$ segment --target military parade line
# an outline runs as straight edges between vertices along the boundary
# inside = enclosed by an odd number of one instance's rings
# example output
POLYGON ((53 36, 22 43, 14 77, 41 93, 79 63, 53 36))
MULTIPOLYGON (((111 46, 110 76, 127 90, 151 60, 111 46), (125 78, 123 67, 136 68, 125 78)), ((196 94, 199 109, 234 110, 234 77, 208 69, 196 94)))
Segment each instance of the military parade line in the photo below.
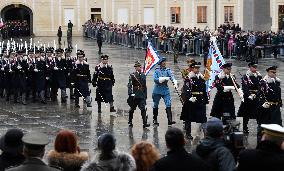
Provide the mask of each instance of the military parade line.
MULTIPOLYGON (((37 46, 31 43, 29 47, 26 42, 24 44, 18 44, 8 41, 7 45, 2 42, 1 49, 0 96, 8 101, 12 100, 17 103, 27 104, 27 100, 31 99, 34 102, 38 101, 45 104, 49 101, 53 101, 57 100, 59 88, 61 92, 61 102, 66 103, 67 96, 66 89, 70 90, 70 98, 75 100, 75 107, 79 107, 79 97, 82 97, 88 108, 91 107, 90 84, 96 87, 96 99, 99 113, 101 113, 101 103, 110 103, 110 112, 116 112, 113 103, 112 89, 115 83, 114 75, 112 66, 108 64, 108 55, 101 55, 101 62, 95 67, 95 71, 92 77, 90 71, 88 63, 83 50, 76 50, 76 56, 71 56, 72 49, 64 49, 53 47, 37 46)), ((276 77, 277 67, 274 66, 267 68, 267 73, 263 78, 257 70, 257 64, 252 62, 248 65, 249 69, 242 78, 241 86, 236 82, 235 77, 231 72, 232 63, 221 62, 220 71, 212 80, 207 78, 207 73, 203 74, 199 71, 201 63, 192 59, 188 61, 188 68, 184 70, 182 74, 184 84, 182 88, 181 100, 183 104, 182 111, 180 120, 184 120, 187 138, 192 139, 191 132, 191 122, 204 124, 207 120, 206 113, 206 106, 208 103, 208 91, 207 80, 211 81, 212 88, 217 87, 217 93, 214 99, 213 105, 210 116, 221 118, 225 124, 229 120, 236 119, 233 92, 235 89, 242 100, 237 116, 243 117, 244 121, 243 128, 244 132, 248 134, 248 129, 247 124, 249 119, 257 119, 258 124, 282 124, 280 107, 282 107, 280 79, 276 77)), ((178 93, 178 84, 170 68, 166 66, 166 58, 160 57, 149 42, 144 68, 138 60, 134 65, 135 71, 129 76, 128 91, 129 98, 126 100, 130 107, 128 125, 132 127, 133 113, 137 106, 141 111, 141 115, 143 123, 143 128, 149 127, 148 118, 145 107, 147 95, 146 76, 156 64, 160 65, 153 71, 154 86, 152 97, 154 103, 153 108, 153 125, 158 126, 159 102, 162 97, 166 106, 166 112, 169 125, 176 124, 172 116, 170 91, 168 85, 171 80, 178 93)), ((218 50, 217 44, 214 50, 218 50)), ((258 132, 260 135, 260 130, 258 127, 258 132)))

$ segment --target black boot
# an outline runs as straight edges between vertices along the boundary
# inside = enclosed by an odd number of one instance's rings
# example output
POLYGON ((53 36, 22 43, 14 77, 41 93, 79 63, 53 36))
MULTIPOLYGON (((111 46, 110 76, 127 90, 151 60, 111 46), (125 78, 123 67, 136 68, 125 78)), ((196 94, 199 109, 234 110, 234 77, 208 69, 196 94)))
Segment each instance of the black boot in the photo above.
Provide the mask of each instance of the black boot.
POLYGON ((79 96, 75 96, 75 106, 76 108, 80 108, 79 101, 79 96))
POLYGON ((21 96, 22 102, 23 105, 27 105, 26 98, 26 93, 22 93, 22 98, 21 96))
POLYGON ((185 126, 186 134, 186 138, 190 139, 191 141, 193 138, 191 134, 191 122, 187 121, 185 121, 185 126))
POLYGON ((153 108, 153 123, 154 125, 159 126, 158 119, 157 121, 158 113, 158 108, 153 108))
POLYGON ((248 125, 248 123, 249 119, 245 117, 243 117, 243 130, 244 134, 249 134, 248 125))
POLYGON ((110 102, 110 112, 116 112, 115 108, 114 110, 113 102, 110 102))
POLYGON ((146 110, 142 110, 141 113, 142 118, 143 122, 143 128, 146 128, 150 126, 149 122, 148 124, 147 121, 148 117, 146 113, 146 110))
POLYGON ((133 123, 132 122, 134 110, 130 109, 129 112, 129 118, 128 123, 129 127, 133 127, 133 123))
POLYGON ((41 91, 40 92, 40 99, 41 103, 46 104, 45 95, 45 91, 43 90, 41 91))
POLYGON ((66 90, 65 89, 61 89, 61 101, 62 103, 66 103, 67 100, 66 99, 67 93, 66 95, 66 90))
POLYGON ((168 121, 168 125, 171 125, 176 123, 176 122, 172 120, 172 116, 171 107, 167 107, 166 110, 168 121))
POLYGON ((98 113, 102 113, 101 108, 101 102, 97 102, 98 108, 98 113))

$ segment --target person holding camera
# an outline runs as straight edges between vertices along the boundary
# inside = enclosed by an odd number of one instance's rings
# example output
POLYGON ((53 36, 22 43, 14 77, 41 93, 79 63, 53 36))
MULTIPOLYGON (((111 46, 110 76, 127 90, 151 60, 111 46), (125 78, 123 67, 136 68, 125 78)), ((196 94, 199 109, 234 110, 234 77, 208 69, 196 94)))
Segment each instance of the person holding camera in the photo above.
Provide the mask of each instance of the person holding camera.
POLYGON ((210 115, 213 117, 216 117, 220 119, 222 118, 223 123, 226 124, 227 120, 231 120, 236 118, 235 114, 235 110, 234 99, 232 91, 236 90, 238 93, 241 99, 243 100, 243 94, 242 90, 238 84, 236 82, 235 76, 231 73, 232 65, 232 63, 227 63, 222 65, 223 70, 217 75, 216 76, 214 82, 216 89, 217 87, 217 92, 213 102, 212 110, 210 115))
POLYGON ((209 119, 205 126, 205 138, 200 141, 193 153, 196 157, 201 158, 209 167, 211 171, 232 171, 235 169, 236 165, 235 160, 230 150, 226 147, 224 139, 223 124, 221 120, 217 118, 213 117, 209 119))
POLYGON ((201 64, 200 62, 192 62, 194 63, 190 64, 191 71, 187 76, 184 81, 183 89, 183 93, 185 97, 183 107, 182 106, 181 120, 184 120, 185 122, 186 135, 188 139, 194 139, 191 135, 191 122, 201 123, 202 124, 206 122, 207 121, 206 114, 206 104, 208 104, 208 98, 206 90, 206 86, 205 81, 203 76, 199 71, 201 64))

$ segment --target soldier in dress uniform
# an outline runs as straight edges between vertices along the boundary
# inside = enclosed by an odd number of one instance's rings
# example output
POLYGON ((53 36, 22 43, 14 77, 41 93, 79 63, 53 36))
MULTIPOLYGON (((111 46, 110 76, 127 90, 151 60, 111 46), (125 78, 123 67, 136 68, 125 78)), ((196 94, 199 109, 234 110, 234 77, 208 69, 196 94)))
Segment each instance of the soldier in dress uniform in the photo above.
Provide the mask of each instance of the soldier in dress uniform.
POLYGON ((177 88, 177 81, 174 77, 173 73, 172 73, 171 69, 166 67, 166 59, 164 56, 159 62, 160 67, 157 67, 155 70, 154 75, 153 73, 155 83, 152 95, 153 103, 154 101, 153 110, 153 121, 154 125, 158 126, 159 125, 158 120, 158 108, 160 99, 163 98, 166 106, 166 110, 168 121, 168 125, 171 125, 176 123, 172 118, 171 104, 171 100, 170 91, 167 83, 170 79, 174 84, 175 88, 177 88))
POLYGON ((41 103, 46 104, 45 94, 46 78, 46 63, 44 57, 40 56, 40 51, 37 49, 35 50, 36 54, 35 53, 36 57, 35 59, 34 57, 33 64, 30 68, 33 72, 33 78, 35 82, 35 88, 36 92, 33 92, 34 99, 36 97, 36 93, 38 93, 40 100, 41 103))
POLYGON ((256 106, 259 106, 259 95, 258 91, 260 90, 260 81, 262 78, 261 74, 257 71, 257 64, 253 62, 248 63, 249 69, 246 73, 242 78, 242 89, 244 93, 244 102, 241 103, 238 113, 238 117, 243 117, 243 132, 247 134, 249 133, 248 126, 247 126, 249 119, 256 119, 257 115, 256 106))
POLYGON ((260 126, 262 124, 275 124, 282 125, 281 111, 280 108, 281 106, 282 108, 281 90, 281 84, 280 86, 281 81, 276 75, 277 71, 277 67, 276 66, 272 66, 266 69, 267 73, 264 77, 260 82, 260 103, 257 120, 259 126, 258 129, 258 137, 259 139, 261 135, 260 126))
POLYGON ((64 103, 66 102, 66 96, 67 98, 66 89, 66 80, 65 71, 67 66, 65 57, 63 55, 63 50, 61 49, 57 49, 56 52, 56 56, 57 57, 53 58, 53 78, 52 83, 53 85, 51 91, 52 100, 56 100, 58 88, 61 90, 61 102, 64 103))
POLYGON ((54 49, 51 47, 50 47, 46 49, 46 68, 47 66, 46 75, 46 98, 50 100, 51 96, 51 91, 53 75, 52 76, 53 72, 53 53, 54 49))
POLYGON ((113 73, 113 69, 112 65, 108 64, 108 55, 102 55, 101 58, 102 61, 95 67, 95 71, 93 75, 92 83, 94 87, 97 87, 96 92, 96 96, 95 100, 97 101, 98 107, 98 112, 101 113, 101 102, 108 103, 110 103, 110 112, 116 112, 113 105, 113 101, 112 89, 115 83, 114 75, 113 73))
POLYGON ((6 97, 6 101, 9 101, 10 100, 10 96, 11 96, 13 92, 12 93, 13 89, 13 79, 14 71, 12 69, 12 65, 14 65, 12 57, 15 54, 11 52, 10 51, 9 49, 6 57, 8 57, 5 60, 6 66, 4 67, 5 77, 5 87, 6 97))
POLYGON ((74 88, 72 84, 71 86, 72 74, 73 70, 75 66, 76 58, 75 58, 71 56, 72 50, 68 48, 64 50, 66 51, 65 52, 66 66, 67 66, 65 71, 66 77, 66 87, 69 88, 70 92, 70 99, 75 99, 74 92, 74 88))
POLYGON ((206 104, 208 104, 208 98, 206 90, 206 86, 205 81, 203 76, 199 71, 201 64, 200 62, 195 62, 190 65, 192 69, 192 71, 188 74, 187 79, 184 80, 183 91, 183 92, 185 96, 184 104, 182 110, 181 116, 181 120, 185 121, 186 136, 190 139, 194 139, 191 135, 191 122, 201 123, 202 124, 206 122, 207 121, 206 114, 206 104))
POLYGON ((33 170, 36 171, 59 171, 58 169, 47 166, 42 160, 44 156, 45 152, 45 147, 49 142, 48 136, 45 134, 38 132, 32 132, 25 134, 22 139, 24 145, 23 149, 23 153, 26 159, 21 165, 7 169, 9 171, 29 171, 33 170))
POLYGON ((74 76, 75 94, 75 106, 79 108, 79 97, 81 97, 82 96, 87 104, 87 107, 92 107, 91 102, 92 102, 91 100, 89 87, 89 83, 91 83, 91 76, 89 68, 89 65, 84 59, 85 56, 84 51, 80 50, 77 53, 78 60, 75 63, 75 67, 73 72, 74 76))
POLYGON ((151 125, 147 123, 147 121, 148 117, 146 113, 146 104, 147 94, 146 77, 144 73, 142 71, 142 67, 140 62, 138 61, 136 61, 134 65, 136 71, 131 74, 130 74, 129 78, 128 89, 128 93, 129 97, 127 101, 130 107, 129 114, 129 119, 128 121, 129 127, 133 127, 133 123, 132 122, 134 111, 135 111, 137 106, 140 109, 143 123, 143 128, 149 127, 151 125))
POLYGON ((21 103, 24 105, 26 105, 26 98, 28 75, 29 64, 28 63, 27 56, 24 56, 24 52, 25 53, 23 50, 19 50, 18 53, 16 64, 13 69, 15 70, 15 83, 14 81, 15 86, 15 90, 14 94, 16 101, 17 99, 17 98, 21 97, 21 103))
POLYGON ((188 68, 184 69, 181 71, 182 75, 183 80, 184 79, 187 79, 188 74, 191 72, 192 68, 190 67, 192 63, 197 62, 192 58, 188 58, 190 59, 186 59, 188 60, 186 61, 188 65, 188 68))
POLYGON ((241 89, 238 84, 237 84, 234 76, 231 72, 232 63, 227 63, 222 66, 223 70, 217 75, 216 75, 214 83, 216 88, 217 88, 217 92, 213 102, 212 110, 210 115, 213 117, 216 117, 220 119, 222 118, 222 120, 225 126, 227 124, 227 120, 231 120, 236 118, 235 113, 234 97, 233 96, 232 91, 236 89, 237 87, 237 91, 241 94, 240 95, 242 99, 243 94, 241 89))

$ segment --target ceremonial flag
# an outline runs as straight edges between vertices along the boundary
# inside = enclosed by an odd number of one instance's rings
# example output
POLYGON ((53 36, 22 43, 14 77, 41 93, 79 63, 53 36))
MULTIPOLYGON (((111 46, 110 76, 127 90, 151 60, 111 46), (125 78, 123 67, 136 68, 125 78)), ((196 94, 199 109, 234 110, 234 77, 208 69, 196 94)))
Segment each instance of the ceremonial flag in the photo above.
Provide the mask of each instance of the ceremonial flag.
POLYGON ((225 64, 225 61, 216 43, 216 37, 211 37, 210 43, 210 47, 207 60, 207 64, 205 72, 205 76, 204 76, 207 81, 206 82, 207 93, 209 94, 211 90, 215 87, 214 82, 216 75, 218 75, 222 70, 222 65, 225 64))
POLYGON ((148 42, 147 50, 145 58, 144 66, 144 70, 142 71, 145 73, 146 77, 147 75, 154 66, 159 62, 160 58, 160 57, 155 49, 152 45, 151 42, 148 42))

